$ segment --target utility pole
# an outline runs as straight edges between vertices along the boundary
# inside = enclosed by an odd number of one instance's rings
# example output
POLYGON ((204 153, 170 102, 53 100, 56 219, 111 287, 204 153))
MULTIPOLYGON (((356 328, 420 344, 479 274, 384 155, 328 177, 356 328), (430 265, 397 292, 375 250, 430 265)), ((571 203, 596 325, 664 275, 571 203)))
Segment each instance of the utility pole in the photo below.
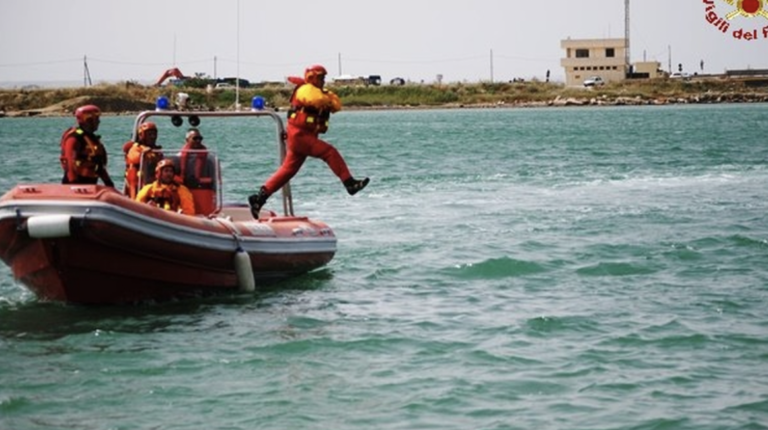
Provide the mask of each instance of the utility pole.
POLYGON ((672 72, 672 56, 671 45, 668 45, 668 73, 671 74, 672 72))
POLYGON ((342 74, 342 68, 341 53, 338 53, 338 76, 341 76, 342 74))
POLYGON ((214 56, 214 71, 213 76, 214 80, 217 80, 217 56, 214 56))
POLYGON ((494 81, 494 70, 493 55, 493 51, 491 48, 490 53, 490 82, 493 83, 494 81))
POLYGON ((87 56, 84 56, 84 86, 92 86, 92 82, 87 62, 87 56))

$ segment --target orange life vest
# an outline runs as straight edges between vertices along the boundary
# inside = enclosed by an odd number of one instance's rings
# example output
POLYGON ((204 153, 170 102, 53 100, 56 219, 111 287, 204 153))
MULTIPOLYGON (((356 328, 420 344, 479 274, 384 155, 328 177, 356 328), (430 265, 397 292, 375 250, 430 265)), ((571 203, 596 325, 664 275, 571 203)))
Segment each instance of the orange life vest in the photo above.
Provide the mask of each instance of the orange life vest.
POLYGON ((77 141, 75 152, 74 170, 77 175, 84 178, 98 178, 100 170, 105 168, 107 161, 107 154, 104 146, 100 141, 98 136, 93 134, 87 133, 79 127, 71 127, 63 133, 61 141, 61 155, 60 159, 61 165, 66 174, 68 167, 64 152, 64 143, 71 137, 75 137, 77 141))
POLYGON ((180 159, 180 176, 184 184, 191 189, 200 188, 210 188, 212 183, 211 172, 208 171, 207 164, 207 158, 208 154, 206 149, 200 149, 188 150, 182 149, 180 159))
MULTIPOLYGON (((162 153, 152 151, 152 148, 144 146, 137 142, 129 142, 124 145, 126 167, 125 176, 125 187, 124 191, 130 198, 135 199, 138 188, 139 180, 141 176, 140 166, 143 158, 145 164, 154 165, 163 157, 162 153)), ((147 177, 147 181, 152 179, 147 177)))

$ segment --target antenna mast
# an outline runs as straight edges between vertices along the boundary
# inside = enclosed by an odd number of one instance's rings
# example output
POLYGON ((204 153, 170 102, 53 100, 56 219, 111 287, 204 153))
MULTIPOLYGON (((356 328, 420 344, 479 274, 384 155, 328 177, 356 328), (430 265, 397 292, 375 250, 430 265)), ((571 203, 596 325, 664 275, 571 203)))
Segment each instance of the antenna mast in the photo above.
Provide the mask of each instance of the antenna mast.
POLYGON ((625 66, 627 73, 631 69, 630 62, 630 0, 625 0, 625 66))
POLYGON ((237 0, 237 10, 236 17, 237 21, 236 26, 237 37, 236 44, 237 57, 236 76, 236 91, 235 110, 240 112, 240 18, 240 0, 237 0))

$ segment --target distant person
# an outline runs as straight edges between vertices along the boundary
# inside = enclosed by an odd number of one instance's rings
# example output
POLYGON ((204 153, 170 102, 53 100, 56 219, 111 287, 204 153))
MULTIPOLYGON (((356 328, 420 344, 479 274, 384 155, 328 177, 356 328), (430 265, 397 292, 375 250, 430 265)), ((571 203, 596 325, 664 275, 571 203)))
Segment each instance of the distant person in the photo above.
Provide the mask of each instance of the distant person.
POLYGON ((258 194, 251 195, 248 199, 252 215, 258 219, 260 210, 272 194, 281 188, 298 172, 308 156, 319 158, 326 162, 333 172, 342 182, 349 194, 353 195, 365 188, 369 181, 367 177, 361 180, 354 179, 340 153, 335 147, 319 138, 319 134, 325 133, 328 128, 330 115, 340 110, 342 106, 339 97, 331 91, 324 89, 326 70, 322 65, 314 65, 305 70, 304 78, 292 77, 288 79, 297 85, 290 99, 291 107, 288 112, 287 141, 287 154, 281 166, 261 187, 258 194))
POLYGON ((192 188, 210 188, 213 183, 212 173, 209 168, 208 163, 208 152, 207 148, 203 143, 203 136, 197 128, 190 128, 186 134, 185 143, 180 152, 180 175, 185 185, 192 188))
POLYGON ((176 106, 177 110, 182 111, 187 110, 189 106, 189 94, 182 92, 181 92, 177 94, 176 99, 176 106))
POLYGON ((172 160, 168 159, 163 159, 156 165, 156 177, 155 181, 144 186, 138 193, 136 200, 143 203, 147 203, 165 210, 176 212, 188 215, 195 215, 194 199, 189 189, 176 181, 176 169, 172 160))
POLYGON ((155 144, 159 133, 156 124, 152 122, 145 122, 139 126, 137 133, 137 141, 129 141, 124 144, 123 148, 125 155, 125 161, 126 165, 124 193, 132 199, 135 199, 138 191, 139 180, 142 158, 144 163, 156 164, 159 160, 163 158, 163 153, 155 151, 163 148, 155 144))
POLYGON ((107 170, 107 152, 100 140, 100 136, 95 134, 99 127, 101 111, 96 105, 85 105, 76 109, 74 113, 78 125, 71 127, 64 132, 61 139, 61 153, 60 162, 64 173, 61 184, 97 184, 99 177, 103 182, 105 186, 114 188, 114 184, 107 170))

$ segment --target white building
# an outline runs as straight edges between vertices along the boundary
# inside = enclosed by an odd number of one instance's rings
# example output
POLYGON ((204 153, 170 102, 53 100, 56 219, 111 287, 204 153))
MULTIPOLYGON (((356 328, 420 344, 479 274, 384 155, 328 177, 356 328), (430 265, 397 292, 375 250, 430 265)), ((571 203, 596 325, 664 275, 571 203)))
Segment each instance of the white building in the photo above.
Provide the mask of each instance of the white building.
POLYGON ((579 86, 587 78, 593 76, 599 76, 606 82, 622 81, 627 77, 628 65, 625 61, 625 39, 620 37, 615 39, 566 39, 561 41, 561 46, 566 52, 565 58, 561 59, 561 64, 564 68, 567 86, 579 86))

